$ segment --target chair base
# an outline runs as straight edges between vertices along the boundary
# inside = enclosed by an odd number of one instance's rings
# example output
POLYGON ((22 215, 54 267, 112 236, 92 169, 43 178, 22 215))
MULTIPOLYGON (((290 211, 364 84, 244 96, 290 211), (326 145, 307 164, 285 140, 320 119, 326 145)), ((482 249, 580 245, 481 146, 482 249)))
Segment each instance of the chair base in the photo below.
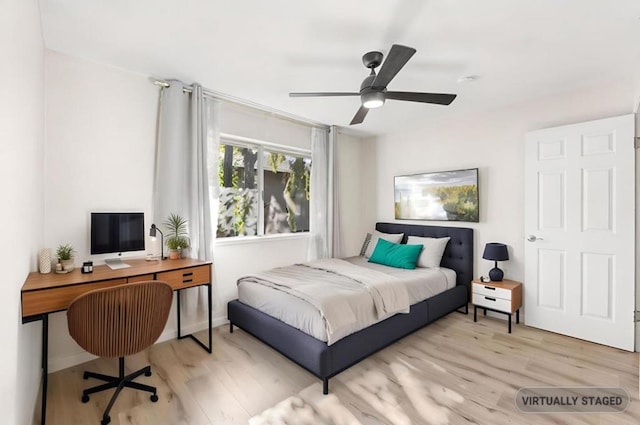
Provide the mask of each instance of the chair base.
POLYGON ((151 367, 147 366, 137 371, 125 376, 124 373, 124 357, 119 357, 119 376, 117 377, 86 371, 84 373, 83 377, 85 380, 91 378, 98 379, 106 382, 106 383, 83 390, 81 401, 86 404, 89 400, 89 395, 109 389, 117 388, 113 395, 103 414, 101 425, 107 425, 110 421, 109 413, 115 402, 119 394, 123 388, 131 388, 152 393, 150 399, 153 403, 158 401, 157 391, 156 387, 150 386, 132 381, 143 374, 146 376, 151 376, 151 367))

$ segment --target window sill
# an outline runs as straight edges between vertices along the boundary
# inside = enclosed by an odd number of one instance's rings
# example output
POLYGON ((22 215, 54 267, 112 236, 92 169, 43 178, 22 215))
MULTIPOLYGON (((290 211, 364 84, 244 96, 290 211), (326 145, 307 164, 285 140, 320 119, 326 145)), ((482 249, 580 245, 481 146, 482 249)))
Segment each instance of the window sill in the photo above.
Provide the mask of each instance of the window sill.
POLYGON ((244 236, 220 238, 216 238, 215 243, 216 246, 221 246, 245 244, 249 244, 267 242, 273 242, 285 240, 308 239, 310 234, 308 231, 303 233, 290 233, 270 235, 260 236, 244 236))

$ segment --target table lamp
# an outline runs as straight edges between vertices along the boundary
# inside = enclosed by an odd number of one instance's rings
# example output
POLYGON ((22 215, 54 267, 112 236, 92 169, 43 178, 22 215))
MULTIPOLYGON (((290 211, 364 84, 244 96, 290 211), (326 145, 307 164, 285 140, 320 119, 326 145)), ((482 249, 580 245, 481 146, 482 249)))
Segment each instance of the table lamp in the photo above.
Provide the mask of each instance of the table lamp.
POLYGON ((487 243, 485 247, 484 252, 482 258, 485 259, 495 261, 494 268, 490 270, 489 275, 491 281, 502 281, 504 274, 502 270, 498 267, 497 262, 509 260, 508 250, 506 245, 501 243, 487 243))
POLYGON ((150 230, 149 235, 152 240, 155 241, 156 237, 156 231, 160 233, 161 235, 161 260, 165 260, 163 249, 164 244, 163 239, 163 232, 154 224, 152 224, 150 230))

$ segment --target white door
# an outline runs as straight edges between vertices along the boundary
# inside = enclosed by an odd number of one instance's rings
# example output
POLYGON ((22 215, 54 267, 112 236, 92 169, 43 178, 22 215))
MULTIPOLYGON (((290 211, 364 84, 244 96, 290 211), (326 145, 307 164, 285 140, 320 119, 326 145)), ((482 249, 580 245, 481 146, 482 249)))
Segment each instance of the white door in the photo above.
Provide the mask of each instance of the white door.
POLYGON ((536 131, 527 134, 525 149, 525 271, 525 320, 527 325, 631 351, 634 350, 635 268, 635 189, 634 114, 536 131))

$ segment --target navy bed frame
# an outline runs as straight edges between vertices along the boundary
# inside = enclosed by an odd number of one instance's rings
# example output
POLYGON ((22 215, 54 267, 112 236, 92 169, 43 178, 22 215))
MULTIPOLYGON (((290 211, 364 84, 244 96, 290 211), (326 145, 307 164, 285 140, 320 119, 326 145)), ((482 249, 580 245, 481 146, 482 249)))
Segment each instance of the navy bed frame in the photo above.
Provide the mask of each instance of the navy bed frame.
POLYGON ((408 314, 398 314, 348 336, 331 345, 316 339, 289 325, 237 300, 233 300, 228 303, 228 318, 230 322, 230 333, 237 326, 262 341, 316 376, 323 381, 323 393, 328 394, 330 378, 378 351, 445 315, 464 307, 464 314, 468 314, 468 303, 473 272, 473 229, 456 227, 428 226, 393 223, 376 223, 376 230, 386 233, 404 233, 403 243, 407 242, 407 236, 440 237, 450 237, 440 265, 455 270, 457 274, 456 286, 431 298, 412 305, 408 314))

